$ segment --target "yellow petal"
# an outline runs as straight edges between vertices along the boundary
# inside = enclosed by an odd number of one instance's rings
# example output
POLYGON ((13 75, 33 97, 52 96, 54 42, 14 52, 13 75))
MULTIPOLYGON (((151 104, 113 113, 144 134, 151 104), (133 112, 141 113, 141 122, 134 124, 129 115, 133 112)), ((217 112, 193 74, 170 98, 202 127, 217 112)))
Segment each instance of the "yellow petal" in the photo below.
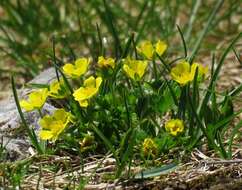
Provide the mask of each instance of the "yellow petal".
POLYGON ((85 98, 84 96, 84 99, 82 94, 84 94, 84 89, 85 91, 84 87, 80 87, 80 88, 74 91, 73 95, 75 100, 78 101, 86 99, 85 98))
POLYGON ((42 108, 42 107, 44 104, 48 95, 48 89, 45 88, 45 89, 38 90, 34 91, 31 93, 30 93, 27 102, 26 100, 22 100, 20 103, 20 106, 24 108, 26 111, 30 111, 34 109, 38 109, 42 108))
POLYGON ((49 93, 48 91, 48 96, 59 99, 61 98, 65 98, 68 94, 65 88, 64 82, 62 78, 60 81, 56 80, 51 83, 49 89, 50 87, 49 93))
POLYGON ((39 134, 39 137, 43 140, 49 140, 53 138, 53 133, 52 135, 51 131, 45 130, 41 130, 39 134))
POLYGON ((83 107, 87 107, 88 105, 88 101, 86 100, 82 101, 79 101, 80 106, 83 107))
POLYGON ((61 89, 60 84, 58 80, 54 81, 50 84, 50 89, 49 94, 58 94, 58 91, 61 89))
POLYGON ((80 76, 84 74, 85 73, 86 73, 88 66, 90 62, 90 59, 84 58, 80 58, 76 60, 75 63, 76 69, 76 73, 74 73, 78 76, 80 76))
POLYGON ((181 62, 178 64, 177 65, 175 68, 175 71, 179 74, 185 73, 189 73, 190 71, 190 67, 191 69, 189 62, 185 61, 181 62))
POLYGON ((139 46, 138 45, 137 50, 141 53, 148 59, 152 59, 154 53, 154 49, 152 43, 149 41, 145 41, 141 42, 139 46))
POLYGON ((39 125, 40 125, 42 129, 50 129, 51 125, 51 124, 53 121, 52 117, 48 115, 44 116, 41 120, 40 118, 39 125))
POLYGON ((171 69, 171 73, 170 73, 173 80, 174 80, 180 84, 183 85, 187 84, 187 83, 193 79, 192 76, 191 72, 190 71, 190 64, 188 62, 184 61, 178 64, 174 67, 171 69))
POLYGON ((177 75, 172 72, 171 75, 172 79, 177 82, 182 86, 186 85, 187 83, 191 81, 191 77, 190 73, 189 73, 182 75, 177 75))
POLYGON ((109 66, 113 68, 115 67, 115 60, 113 58, 109 58, 105 59, 103 56, 99 56, 98 59, 98 65, 101 67, 108 67, 109 66))
POLYGON ((163 54, 167 48, 167 44, 163 41, 159 40, 156 44, 155 49, 156 49, 156 53, 160 56, 163 55, 163 54))
POLYGON ((99 56, 98 59, 98 65, 101 67, 105 66, 104 63, 105 60, 103 56, 99 56))
POLYGON ((137 61, 137 73, 140 78, 143 76, 145 71, 148 64, 148 62, 146 61, 137 61))
POLYGON ((101 77, 97 77, 96 79, 92 76, 90 77, 84 81, 84 87, 80 87, 80 88, 74 91, 73 95, 75 100, 79 102, 82 107, 86 107, 88 104, 87 99, 89 99, 97 93, 102 82, 102 78, 101 77))
POLYGON ((135 73, 134 70, 130 69, 130 67, 129 66, 125 64, 124 66, 123 64, 123 69, 130 78, 135 79, 134 77, 135 73))
POLYGON ((70 122, 72 122, 71 119, 71 114, 63 109, 58 109, 51 115, 47 115, 40 119, 39 123, 41 127, 40 136, 43 140, 52 139, 50 140, 55 141, 58 137, 63 131, 70 122))
POLYGON ((23 101, 20 101, 20 106, 26 111, 30 111, 34 109, 35 108, 31 105, 33 104, 31 104, 25 100, 21 100, 23 101))
POLYGON ((86 88, 80 87, 79 89, 75 91, 73 95, 75 99, 75 100, 80 101, 87 99, 91 97, 93 93, 94 90, 95 92, 95 88, 86 88))
POLYGON ((108 65, 110 65, 114 70, 115 64, 115 60, 113 58, 109 58, 107 59, 108 65))
POLYGON ((137 60, 133 60, 128 57, 124 61, 123 69, 129 77, 135 80, 137 79, 138 80, 143 77, 146 68, 148 64, 148 62, 146 61, 137 60))
POLYGON ((72 76, 72 75, 74 71, 75 70, 74 65, 73 65, 69 63, 68 63, 64 65, 63 68, 64 73, 70 76, 72 76))
POLYGON ((89 77, 89 78, 84 81, 84 86, 87 87, 95 87, 96 83, 96 81, 94 77, 92 76, 89 77))
POLYGON ((97 93, 98 89, 97 88, 93 88, 85 87, 87 88, 80 87, 79 89, 75 91, 73 95, 75 99, 75 100, 80 101, 91 98, 91 97, 97 93))
POLYGON ((72 64, 68 63, 63 66, 63 69, 64 73, 72 77, 77 78, 86 73, 88 66, 90 62, 90 59, 84 58, 80 58, 76 60, 74 64, 72 64))
POLYGON ((96 88, 99 88, 102 82, 102 78, 101 77, 97 77, 96 80, 96 88))
POLYGON ((57 111, 56 109, 53 115, 53 116, 56 120, 60 120, 65 122, 68 112, 67 112, 63 109, 57 109, 57 111))

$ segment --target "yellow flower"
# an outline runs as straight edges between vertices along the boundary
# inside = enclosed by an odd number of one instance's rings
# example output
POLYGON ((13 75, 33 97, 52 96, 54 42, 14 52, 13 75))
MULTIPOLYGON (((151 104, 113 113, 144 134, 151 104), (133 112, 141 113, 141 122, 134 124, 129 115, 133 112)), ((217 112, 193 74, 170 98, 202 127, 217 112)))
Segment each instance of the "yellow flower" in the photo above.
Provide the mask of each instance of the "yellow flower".
POLYGON ((41 109, 45 102, 47 98, 48 94, 48 89, 46 88, 42 89, 41 89, 33 92, 29 94, 28 100, 21 100, 20 102, 20 106, 27 111, 31 111, 35 109, 41 109))
POLYGON ((184 128, 184 125, 182 120, 178 119, 173 119, 169 120, 167 123, 166 121, 165 127, 166 131, 170 133, 171 135, 176 136, 178 133, 183 132, 184 128))
POLYGON ((171 77, 177 82, 181 85, 183 86, 187 84, 188 82, 193 81, 195 74, 196 69, 198 66, 198 81, 207 73, 208 69, 209 68, 206 68, 197 63, 193 63, 191 67, 187 61, 182 61, 182 62, 178 64, 174 67, 171 70, 171 77))
POLYGON ((155 156, 157 153, 157 146, 154 141, 150 138, 146 138, 143 143, 143 147, 142 149, 145 157, 146 156, 150 156, 148 155, 155 156))
POLYGON ((184 61, 178 64, 174 67, 171 70, 171 76, 173 79, 174 80, 183 86, 187 84, 189 82, 193 80, 195 72, 194 71, 194 67, 196 71, 196 69, 194 66, 191 72, 191 67, 189 63, 186 61, 184 61))
POLYGON ((147 61, 139 60, 133 60, 128 57, 124 61, 123 69, 129 77, 135 80, 135 79, 139 79, 143 76, 145 71, 148 64, 148 62, 147 61))
POLYGON ((61 81, 56 80, 54 81, 50 84, 50 88, 48 94, 50 96, 54 98, 65 98, 67 95, 67 91, 66 91, 63 79, 59 80, 61 81))
POLYGON ((154 53, 154 49, 152 43, 149 41, 144 41, 142 42, 137 46, 137 50, 141 53, 148 59, 152 59, 154 53))
POLYGON ((155 45, 154 47, 153 44, 149 41, 144 41, 140 43, 137 47, 138 52, 139 52, 144 55, 147 59, 152 59, 154 55, 155 52, 160 56, 164 53, 167 48, 167 44, 164 41, 158 40, 156 44, 155 45))
POLYGON ((88 105, 88 99, 89 99, 97 93, 102 82, 102 78, 101 77, 97 77, 96 79, 92 76, 90 77, 84 81, 84 86, 76 90, 73 94, 75 100, 78 101, 81 107, 87 107, 88 105))
POLYGON ((73 122, 72 118, 73 116, 68 112, 67 112, 63 109, 57 109, 51 116, 49 115, 44 116, 39 122, 41 129, 39 135, 42 140, 49 140, 56 141, 58 137, 61 133, 66 127, 70 122, 73 122))
POLYGON ((113 58, 109 58, 105 59, 103 56, 99 56, 98 59, 98 65, 101 67, 110 67, 108 66, 112 67, 113 70, 115 66, 115 60, 113 58))
POLYGON ((156 52, 159 56, 163 55, 163 54, 167 48, 167 44, 163 41, 159 40, 158 41, 155 46, 155 50, 156 52))
POLYGON ((63 66, 63 69, 64 73, 74 78, 77 78, 86 73, 88 66, 90 62, 90 59, 84 58, 80 58, 76 60, 74 64, 72 64, 68 63, 63 66))

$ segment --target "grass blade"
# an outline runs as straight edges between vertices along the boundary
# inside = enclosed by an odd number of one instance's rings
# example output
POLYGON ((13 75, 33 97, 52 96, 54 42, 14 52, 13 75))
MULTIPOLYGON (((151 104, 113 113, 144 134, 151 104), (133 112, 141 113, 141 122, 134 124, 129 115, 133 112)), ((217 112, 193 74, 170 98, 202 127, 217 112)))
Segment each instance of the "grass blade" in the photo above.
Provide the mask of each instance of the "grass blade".
POLYGON ((184 58, 188 57, 187 56, 187 48, 185 39, 183 34, 178 24, 177 27, 177 28, 179 32, 180 36, 181 37, 184 50, 184 58))
POLYGON ((55 36, 53 36, 52 39, 52 45, 53 57, 55 65, 54 63, 55 67, 55 70, 57 79, 60 83, 60 80, 58 70, 56 66, 57 64, 55 52, 55 36))
POLYGON ((98 24, 96 22, 96 27, 98 35, 99 45, 99 54, 104 56, 104 49, 102 37, 100 29, 98 24))
POLYGON ((28 126, 23 114, 19 101, 16 88, 14 78, 12 75, 11 79, 12 89, 14 97, 15 102, 17 107, 18 112, 22 121, 23 126, 27 132, 28 135, 30 139, 32 144, 36 149, 39 154, 43 154, 43 150, 42 150, 40 145, 38 141, 35 133, 33 129, 32 131, 28 126))
POLYGON ((210 28, 210 26, 212 23, 215 17, 222 5, 224 1, 225 0, 218 0, 213 10, 210 15, 206 24, 203 30, 199 36, 197 40, 195 46, 194 44, 193 50, 190 57, 189 56, 189 61, 190 63, 193 62, 194 59, 197 53, 200 48, 201 43, 205 36, 208 32, 210 28))
POLYGON ((199 109, 199 113, 201 116, 204 106, 208 103, 212 90, 212 88, 218 77, 218 75, 220 71, 226 57, 229 52, 233 46, 242 35, 242 33, 241 33, 235 38, 234 39, 224 52, 218 64, 218 65, 213 73, 214 73, 210 81, 207 92, 206 93, 199 109))

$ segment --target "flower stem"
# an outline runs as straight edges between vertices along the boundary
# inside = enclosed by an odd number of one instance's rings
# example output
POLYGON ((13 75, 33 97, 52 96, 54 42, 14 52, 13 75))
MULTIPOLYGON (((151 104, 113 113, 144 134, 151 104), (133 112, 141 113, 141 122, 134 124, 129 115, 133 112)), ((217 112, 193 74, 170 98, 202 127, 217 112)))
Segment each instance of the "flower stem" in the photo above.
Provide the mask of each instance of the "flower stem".
POLYGON ((158 76, 157 71, 156 63, 153 59, 152 61, 153 65, 153 69, 155 77, 156 82, 158 80, 158 76))
POLYGON ((137 81, 137 82, 142 99, 144 96, 143 90, 140 82, 141 81, 137 81))
POLYGON ((38 109, 38 112, 41 118, 43 118, 43 113, 42 115, 41 109, 38 109))

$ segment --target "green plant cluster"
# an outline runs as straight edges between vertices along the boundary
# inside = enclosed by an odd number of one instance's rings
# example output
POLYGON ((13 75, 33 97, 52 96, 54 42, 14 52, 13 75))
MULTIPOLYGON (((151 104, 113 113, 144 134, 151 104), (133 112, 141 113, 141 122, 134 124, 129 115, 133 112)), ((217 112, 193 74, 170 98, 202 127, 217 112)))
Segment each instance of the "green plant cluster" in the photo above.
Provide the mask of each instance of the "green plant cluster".
MULTIPOLYGON (((224 158, 231 158, 231 146, 233 142, 235 131, 230 135, 228 144, 226 142, 228 129, 233 118, 238 115, 241 111, 234 113, 233 109, 232 100, 241 90, 241 86, 223 94, 218 94, 215 89, 216 81, 226 56, 241 35, 240 33, 231 43, 223 54, 215 67, 213 58, 212 66, 207 87, 203 82, 208 71, 197 63, 189 62, 189 58, 183 57, 174 60, 153 50, 152 43, 146 42, 141 46, 134 44, 133 34, 124 47, 124 54, 115 59, 100 57, 98 63, 92 63, 86 58, 77 59, 73 64, 69 63, 62 65, 58 61, 54 60, 58 80, 43 88, 31 93, 28 100, 23 100, 19 103, 16 92, 14 81, 12 83, 16 102, 24 124, 33 143, 39 153, 47 153, 53 150, 53 142, 56 147, 55 151, 63 150, 82 155, 88 153, 103 153, 110 151, 116 160, 117 170, 116 176, 119 177, 127 165, 132 164, 134 160, 152 160, 166 154, 174 148, 189 151, 206 143, 210 149, 214 149, 224 158), (27 111, 38 110, 41 117, 40 121, 41 131, 39 132, 40 142, 33 131, 27 126, 22 113, 21 107, 27 111), (42 116, 41 109, 48 97, 63 109, 56 110, 53 115, 42 116), (149 59, 147 52, 155 54, 149 59), (93 64, 90 71, 87 67, 93 64), (164 119, 169 120, 164 123, 164 119)), ((235 129, 237 130, 241 125, 241 121, 235 129)))
MULTIPOLYGON (((223 16, 217 14, 223 4, 223 0, 216 1, 213 10, 200 13, 201 1, 192 1, 191 18, 186 24, 187 30, 175 25, 180 6, 189 4, 189 0, 174 4, 169 1, 130 1, 131 7, 135 5, 140 8, 137 15, 133 16, 115 1, 109 4, 105 1, 92 0, 85 3, 85 8, 78 6, 74 8, 67 2, 74 2, 74 5, 79 5, 79 1, 61 1, 58 5, 46 0, 39 4, 35 1, 17 2, 1 1, 11 19, 2 22, 1 29, 5 34, 5 38, 0 38, 8 44, 9 52, 3 47, 4 52, 16 60, 20 66, 35 75, 39 69, 38 57, 33 56, 33 51, 43 52, 44 57, 56 69, 56 80, 49 84, 35 84, 36 89, 24 100, 18 99, 14 77, 12 77, 12 87, 16 103, 22 122, 22 126, 27 132, 33 146, 39 154, 65 154, 78 155, 82 158, 87 155, 111 153, 116 161, 116 178, 120 177, 126 169, 137 163, 147 166, 160 166, 163 162, 155 162, 159 158, 165 157, 175 150, 188 152, 206 145, 208 149, 213 150, 223 158, 232 158, 232 146, 242 124, 241 120, 233 129, 230 122, 242 111, 234 112, 232 101, 241 93, 241 85, 222 92, 217 92, 216 85, 221 69, 229 52, 233 50, 241 64, 235 45, 242 38, 242 32, 235 37, 218 58, 212 53, 211 64, 208 69, 195 61, 204 38, 220 21, 230 17, 233 11, 223 16), (41 129, 37 132, 26 122, 22 109, 26 111, 38 111, 40 116, 39 124, 41 129), (195 19, 198 13, 203 15, 202 20, 206 21, 204 28, 191 38, 195 19), (56 111, 49 115, 43 115, 42 108, 47 100, 57 107, 56 111), (41 47, 43 30, 46 36, 52 35, 52 46, 45 51, 46 44, 41 47), (40 8, 39 12, 45 12, 38 22, 34 21, 30 10, 40 8), (177 42, 170 42, 177 33, 180 37, 179 53, 174 53, 178 48, 177 42), (161 4, 166 13, 160 18, 155 10, 161 4), (16 33, 27 39, 25 45, 17 41, 16 33), (57 23, 61 28, 46 27, 43 23, 57 23), (70 28, 72 19, 78 21, 78 29, 70 28), (81 53, 79 48, 78 43, 85 44, 86 53, 81 53), (70 16, 68 20, 61 20, 63 11, 70 16), (24 21, 29 20, 29 25, 22 30, 24 21), (95 24, 97 16, 102 24, 95 24), (8 31, 10 27, 13 32, 13 37, 8 31), (60 28, 61 33, 52 34, 60 28), (157 23, 161 23, 160 27, 154 27, 157 23), (67 5, 62 9, 62 3, 67 5), (70 6, 74 11, 69 10, 70 6)), ((238 10, 234 0, 229 6, 233 10, 238 10)), ((1 146, 0 153, 5 156, 5 149, 1 146)), ((172 159, 179 162, 179 158, 172 159)))

